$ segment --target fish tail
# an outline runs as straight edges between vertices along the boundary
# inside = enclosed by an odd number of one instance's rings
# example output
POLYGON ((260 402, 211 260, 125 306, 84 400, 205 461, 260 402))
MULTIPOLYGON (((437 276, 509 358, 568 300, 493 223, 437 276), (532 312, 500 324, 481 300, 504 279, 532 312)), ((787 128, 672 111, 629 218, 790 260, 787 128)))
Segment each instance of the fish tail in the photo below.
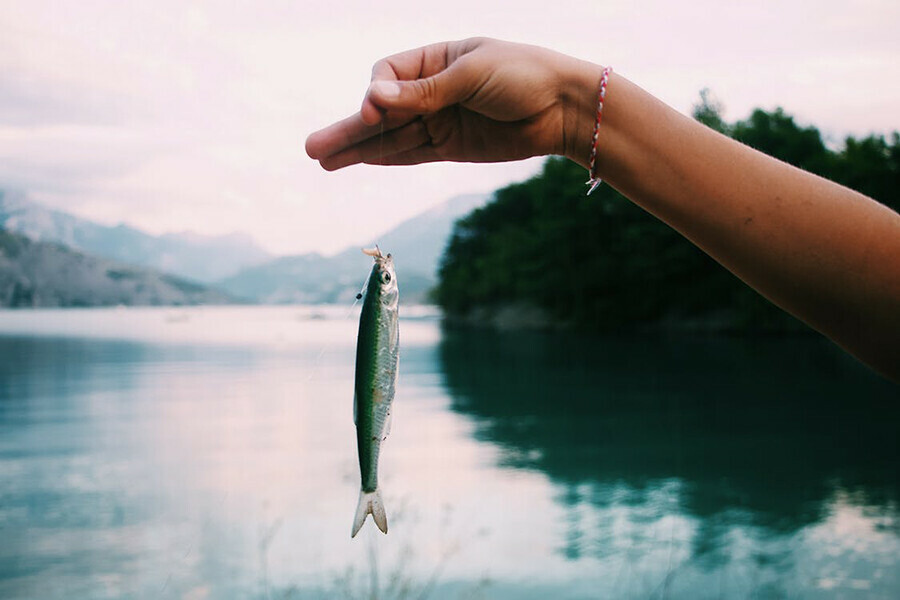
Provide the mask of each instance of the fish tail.
POLYGON ((377 526, 383 533, 387 534, 387 520, 383 502, 381 496, 380 489, 376 488, 373 492, 360 491, 359 501, 354 519, 353 527, 351 537, 355 537, 363 525, 368 514, 372 514, 374 520, 377 526))

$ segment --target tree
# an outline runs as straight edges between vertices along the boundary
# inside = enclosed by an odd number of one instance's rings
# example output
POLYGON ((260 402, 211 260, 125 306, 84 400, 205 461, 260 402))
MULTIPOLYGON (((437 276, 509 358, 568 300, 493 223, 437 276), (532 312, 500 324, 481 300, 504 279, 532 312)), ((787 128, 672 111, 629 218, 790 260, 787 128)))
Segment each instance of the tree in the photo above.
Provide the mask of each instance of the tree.
MULTIPOLYGON (((672 326, 692 326, 739 331, 796 331, 806 327, 767 301, 673 230, 605 185, 588 198, 583 191, 584 169, 565 159, 549 158, 538 176, 497 190, 493 201, 458 221, 441 264, 435 298, 450 317, 524 304, 539 308, 555 323, 600 330, 672 326)), ((829 151, 816 127, 801 127, 780 108, 770 112, 755 110, 748 119, 728 125, 721 117, 721 104, 705 89, 693 111, 698 121, 782 160, 855 188, 896 209, 900 167, 900 136, 895 132, 889 145, 883 137, 848 138, 841 152, 829 151)))

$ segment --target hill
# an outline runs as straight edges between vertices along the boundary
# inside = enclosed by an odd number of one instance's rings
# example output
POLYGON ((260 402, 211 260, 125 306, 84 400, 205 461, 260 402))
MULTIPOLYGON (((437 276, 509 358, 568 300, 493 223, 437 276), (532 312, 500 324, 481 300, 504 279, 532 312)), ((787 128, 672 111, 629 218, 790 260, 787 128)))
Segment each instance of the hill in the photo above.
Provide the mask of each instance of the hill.
POLYGON ((313 253, 279 258, 257 266, 248 268, 219 282, 217 286, 237 297, 264 303, 342 303, 351 301, 363 283, 372 263, 371 259, 360 252, 360 248, 377 244, 386 252, 393 253, 401 289, 401 301, 405 303, 419 303, 427 300, 427 295, 436 282, 437 267, 455 221, 486 201, 487 195, 466 195, 453 198, 402 223, 374 239, 346 249, 331 257, 313 253))
POLYGON ((22 235, 0 229, 0 307, 74 307, 120 305, 183 305, 232 303, 233 299, 225 294, 177 277, 88 255, 55 243, 33 241, 22 235))
POLYGON ((263 262, 272 258, 251 237, 243 234, 233 234, 221 236, 207 236, 186 232, 155 236, 126 225, 106 226, 46 207, 32 201, 24 193, 0 190, 0 228, 18 233, 36 241, 55 242, 70 248, 115 261, 167 272, 186 278, 207 283, 232 275, 245 267, 263 262))

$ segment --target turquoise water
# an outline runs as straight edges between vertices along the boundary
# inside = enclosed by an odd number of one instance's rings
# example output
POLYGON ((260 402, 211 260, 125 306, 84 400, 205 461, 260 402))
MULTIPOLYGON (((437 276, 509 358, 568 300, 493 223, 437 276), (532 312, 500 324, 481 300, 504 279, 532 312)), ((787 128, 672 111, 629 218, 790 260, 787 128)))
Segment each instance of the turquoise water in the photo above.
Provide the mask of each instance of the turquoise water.
POLYGON ((603 338, 446 332, 429 310, 406 310, 401 325, 401 371, 392 432, 381 457, 381 479, 391 530, 384 537, 368 522, 357 539, 348 537, 359 486, 351 405, 356 318, 345 309, 241 307, 0 312, 0 598, 25 598, 893 598, 900 595, 900 470, 898 464, 899 387, 883 381, 819 338, 603 338))

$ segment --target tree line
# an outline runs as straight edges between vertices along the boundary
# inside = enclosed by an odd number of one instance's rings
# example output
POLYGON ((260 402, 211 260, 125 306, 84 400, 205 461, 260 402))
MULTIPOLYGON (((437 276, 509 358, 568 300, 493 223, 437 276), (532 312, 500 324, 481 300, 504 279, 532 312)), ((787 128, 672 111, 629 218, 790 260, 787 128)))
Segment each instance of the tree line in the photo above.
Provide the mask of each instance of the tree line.
MULTIPOLYGON (((484 314, 504 307, 523 306, 540 309, 552 323, 585 329, 606 330, 667 327, 696 328, 721 331, 798 331, 806 328, 752 290, 675 231, 604 184, 591 197, 584 194, 585 169, 565 159, 556 157, 547 160, 538 176, 497 190, 493 201, 457 221, 441 263, 434 299, 450 318, 484 314)), ((829 148, 817 127, 800 125, 780 108, 770 111, 755 109, 748 118, 727 124, 721 117, 721 108, 704 89, 693 113, 694 118, 715 130, 784 161, 864 193, 896 210, 900 209, 900 133, 845 139, 841 149, 829 148)))

